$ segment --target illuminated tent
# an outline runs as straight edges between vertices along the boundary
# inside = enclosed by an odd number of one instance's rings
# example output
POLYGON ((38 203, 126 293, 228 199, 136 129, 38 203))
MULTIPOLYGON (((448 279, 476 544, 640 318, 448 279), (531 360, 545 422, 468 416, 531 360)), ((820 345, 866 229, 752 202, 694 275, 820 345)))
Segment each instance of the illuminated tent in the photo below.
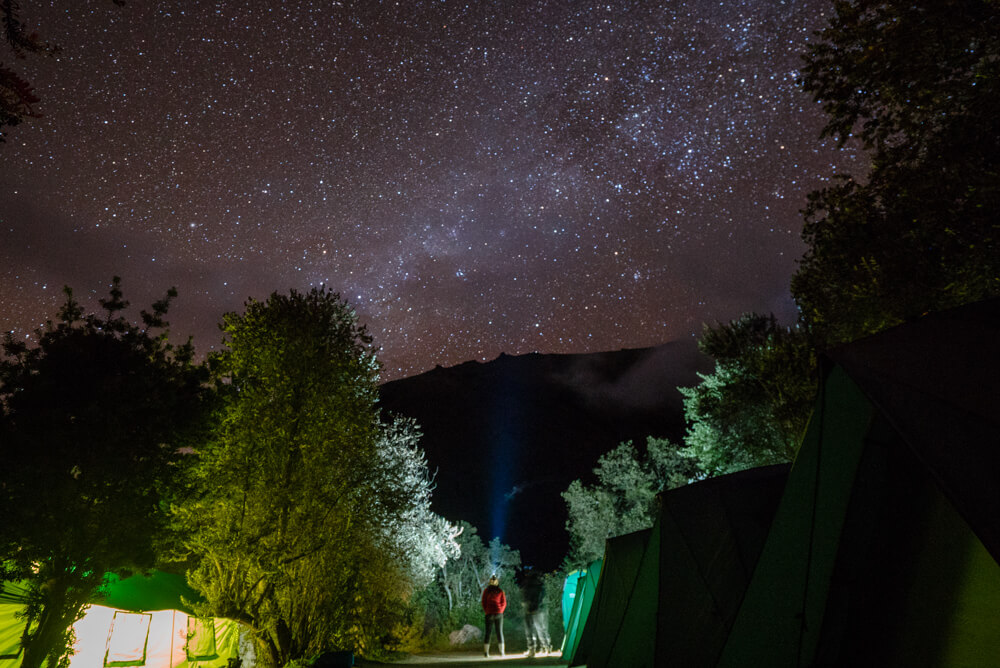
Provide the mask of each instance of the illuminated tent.
POLYGON ((659 514, 652 529, 609 540, 593 608, 571 665, 587 664, 588 668, 628 666, 637 668, 666 665, 691 666, 711 665, 717 658, 750 579, 788 475, 788 465, 775 465, 715 478, 661 493, 659 514))
POLYGON ((1000 299, 928 316, 832 351, 815 409, 757 567, 721 657, 721 666, 996 666, 1000 655, 1000 320, 1000 299))
MULTIPOLYGON (((69 668, 95 668, 125 666, 138 666, 150 668, 224 668, 231 657, 239 656, 239 628, 237 622, 216 618, 197 618, 180 598, 196 599, 197 595, 185 585, 182 577, 154 571, 150 576, 135 576, 122 580, 109 574, 105 591, 74 626, 76 640, 69 668)), ((4 583, 0 597, 0 668, 17 668, 21 662, 20 640, 26 623, 16 616, 23 608, 23 589, 14 583, 4 583)))
POLYGON ((0 668, 13 668, 20 664, 20 647, 21 635, 24 629, 24 623, 17 619, 16 614, 23 609, 23 602, 24 592, 23 588, 13 583, 0 582, 0 668))
POLYGON ((561 601, 561 605, 562 619, 564 632, 568 629, 576 595, 579 579, 585 575, 587 569, 578 569, 570 572, 566 577, 564 583, 561 601))
MULTIPOLYGON (((562 645, 562 656, 567 659, 575 653, 586 621, 591 609, 602 565, 602 560, 595 560, 586 568, 577 573, 575 579, 575 589, 573 590, 571 611, 568 617, 564 617, 565 634, 562 645)), ((564 589, 564 607, 567 596, 564 589)))

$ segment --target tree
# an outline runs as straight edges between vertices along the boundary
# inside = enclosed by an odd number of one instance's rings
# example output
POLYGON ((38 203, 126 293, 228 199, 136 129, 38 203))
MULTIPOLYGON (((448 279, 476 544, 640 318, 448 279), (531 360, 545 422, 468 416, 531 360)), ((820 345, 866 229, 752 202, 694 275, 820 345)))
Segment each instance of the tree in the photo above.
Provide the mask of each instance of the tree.
POLYGON ((504 544, 497 538, 492 539, 487 546, 479 536, 477 529, 465 520, 458 523, 454 538, 460 548, 441 566, 440 581, 446 593, 449 610, 462 606, 474 605, 478 612, 480 594, 486 586, 491 575, 495 574, 499 577, 512 574, 521 564, 519 552, 504 544))
POLYGON ((801 84, 829 114, 822 135, 860 144, 872 160, 867 174, 837 177, 829 187, 809 194, 802 235, 808 247, 790 286, 800 309, 800 326, 784 331, 757 315, 705 332, 701 346, 716 359, 716 370, 697 387, 683 389, 689 426, 686 444, 710 471, 722 472, 791 458, 807 418, 816 382, 814 352, 873 333, 925 313, 1000 294, 1000 249, 996 248, 1000 213, 1000 117, 994 112, 1000 102, 1000 4, 986 0, 946 0, 939 2, 908 2, 901 0, 834 0, 832 17, 806 55, 801 84))
POLYGON ((380 430, 376 405, 379 366, 369 336, 351 308, 338 295, 321 288, 304 293, 272 294, 265 302, 249 301, 244 314, 226 313, 223 324, 227 349, 213 361, 225 384, 224 405, 216 434, 197 452, 189 472, 190 496, 173 507, 183 558, 197 562, 188 572, 189 583, 207 598, 202 612, 241 620, 253 630, 264 665, 278 666, 334 648, 374 652, 384 641, 385 630, 393 628, 414 582, 423 576, 426 543, 444 529, 437 524, 417 531, 413 526, 432 519, 427 508, 429 479, 411 427, 397 421, 380 430), (415 556, 403 553, 417 545, 421 552, 415 556))
MULTIPOLYGON (((12 69, 0 62, 0 142, 4 141, 7 133, 3 131, 4 126, 16 126, 26 118, 38 118, 33 106, 40 100, 34 93, 29 82, 22 78, 12 69)), ((4 38, 12 54, 18 58, 25 58, 27 53, 51 53, 52 49, 41 40, 36 33, 28 33, 18 14, 17 4, 7 1, 0 6, 0 19, 3 25, 4 38)))
POLYGON ((141 314, 142 325, 133 325, 122 315, 127 306, 116 276, 108 299, 99 300, 105 313, 85 315, 68 288, 57 320, 36 333, 37 347, 5 335, 0 370, 0 518, 0 576, 5 579, 26 581, 28 593, 27 618, 30 630, 23 638, 23 668, 64 665, 72 642, 71 627, 100 588, 106 573, 148 568, 154 564, 154 541, 164 524, 161 502, 184 450, 196 442, 202 432, 209 396, 203 385, 205 370, 194 363, 191 343, 175 347, 153 330, 166 328, 165 316, 175 290, 141 314))
POLYGON ((417 588, 425 586, 433 580, 438 569, 443 567, 448 560, 459 556, 461 547, 455 540, 460 532, 459 528, 431 511, 432 482, 424 452, 420 446, 421 433, 415 419, 396 416, 380 425, 377 449, 379 457, 376 482, 382 505, 400 511, 384 518, 386 523, 383 530, 387 545, 396 551, 396 560, 405 565, 412 585, 417 588))
POLYGON ((990 0, 945 0, 925 3, 896 0, 837 0, 829 24, 805 57, 802 84, 830 116, 822 134, 837 137, 841 144, 856 140, 872 156, 868 178, 844 176, 809 197, 803 233, 808 249, 792 282, 792 290, 814 343, 822 348, 863 336, 925 313, 1000 294, 1000 250, 997 246, 1000 215, 1000 77, 1000 5, 990 0))
POLYGON ((682 452, 668 440, 648 437, 644 456, 629 442, 625 442, 600 457, 594 472, 598 482, 589 486, 578 480, 573 481, 562 495, 567 504, 568 516, 566 526, 570 536, 570 552, 566 560, 570 567, 583 566, 604 555, 605 542, 609 538, 651 527, 656 515, 656 495, 661 491, 685 485, 700 475, 700 471, 694 459, 682 452))
POLYGON ((715 475, 793 459, 810 414, 816 386, 816 363, 811 344, 801 329, 781 327, 772 315, 746 314, 739 319, 712 327, 706 326, 698 345, 701 351, 715 359, 715 369, 712 374, 698 374, 703 381, 695 387, 679 389, 684 397, 685 415, 688 425, 684 452, 696 458, 707 473, 715 475))
MULTIPOLYGON (((0 142, 4 142, 7 134, 2 128, 15 126, 28 118, 36 118, 40 116, 33 106, 41 100, 34 94, 31 84, 12 69, 0 62, 0 142)), ((42 40, 36 32, 28 32, 27 28, 20 16, 18 3, 13 0, 4 0, 0 5, 0 21, 3 27, 3 35, 11 53, 15 58, 23 59, 29 54, 39 54, 52 55, 57 52, 56 48, 42 40)), ((125 0, 110 0, 117 5, 123 5, 125 0)))
POLYGON ((481 629, 483 622, 481 596, 491 576, 495 574, 506 594, 508 625, 515 624, 520 613, 521 597, 519 588, 515 586, 515 575, 521 566, 520 553, 494 536, 487 544, 478 534, 477 529, 466 521, 459 521, 455 539, 461 549, 439 569, 435 581, 420 592, 415 601, 421 626, 421 645, 425 648, 449 647, 456 642, 468 642, 471 638, 460 641, 456 640, 454 632, 470 625, 481 629))
POLYGON ((857 141, 872 159, 866 176, 840 176, 830 186, 809 195, 802 235, 808 247, 790 286, 801 311, 799 326, 783 330, 769 317, 754 315, 706 331, 699 346, 716 360, 716 370, 695 388, 682 388, 688 422, 687 448, 710 472, 721 473, 792 458, 809 415, 816 386, 815 352, 868 335, 925 313, 1000 294, 1000 250, 996 247, 1000 213, 1000 117, 994 112, 1000 102, 1000 4, 986 0, 947 0, 940 2, 906 2, 902 0, 834 0, 832 19, 805 57, 802 84, 830 116, 821 134, 837 138, 841 145, 857 141))

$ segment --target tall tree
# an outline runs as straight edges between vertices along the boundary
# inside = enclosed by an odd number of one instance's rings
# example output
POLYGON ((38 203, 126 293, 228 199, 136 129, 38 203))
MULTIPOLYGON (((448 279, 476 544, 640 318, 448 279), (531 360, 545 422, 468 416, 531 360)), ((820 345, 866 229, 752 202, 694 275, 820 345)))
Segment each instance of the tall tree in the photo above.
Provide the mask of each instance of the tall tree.
POLYGON ((992 0, 836 0, 830 21, 804 59, 803 86, 823 107, 829 117, 823 133, 842 142, 856 141, 872 155, 870 173, 843 178, 810 196, 803 233, 808 249, 791 284, 804 320, 819 346, 828 346, 863 336, 926 312, 1000 294, 1000 114, 1000 4, 992 0))
POLYGON ((429 520, 425 463, 405 427, 393 422, 381 440, 376 402, 379 367, 369 336, 351 308, 338 295, 321 288, 304 293, 272 294, 265 302, 249 301, 243 314, 228 313, 223 321, 227 349, 213 361, 225 382, 226 394, 218 432, 197 452, 190 473, 191 495, 174 508, 182 546, 198 564, 188 572, 189 582, 208 599, 202 611, 243 621, 253 629, 264 665, 277 666, 333 648, 376 651, 385 630, 390 628, 421 567, 403 552, 435 532, 414 537, 414 524, 429 520))
POLYGON ((193 363, 191 344, 175 347, 154 330, 166 327, 164 318, 174 291, 142 315, 142 325, 133 325, 122 315, 126 307, 118 278, 114 279, 109 298, 100 300, 105 313, 85 315, 69 289, 57 321, 36 333, 37 347, 5 335, 0 371, 0 558, 1 578, 27 581, 29 632, 23 637, 23 668, 62 665, 72 641, 71 627, 102 584, 104 573, 151 567, 154 562, 153 543, 164 523, 161 501, 184 449, 192 446, 201 433, 207 400, 204 369, 193 363))
POLYGON ((703 381, 695 387, 681 388, 688 425, 684 452, 697 458, 706 472, 715 475, 773 463, 789 461, 793 458, 808 419, 815 394, 815 359, 811 343, 802 330, 779 325, 773 315, 747 314, 732 322, 705 328, 699 343, 700 349, 716 361, 713 374, 698 374, 703 381))
POLYGON ((661 491, 685 485, 702 474, 696 462, 668 440, 648 437, 644 453, 640 453, 631 442, 626 442, 600 457, 594 470, 597 483, 588 485, 579 480, 573 481, 562 495, 567 504, 568 516, 566 527, 570 535, 570 552, 566 560, 570 567, 583 566, 602 556, 607 539, 653 526, 656 510, 656 495, 661 491))
POLYGON ((689 428, 685 443, 710 471, 721 472, 791 458, 808 415, 815 386, 815 363, 812 352, 853 340, 926 313, 1000 294, 1000 116, 995 111, 1000 105, 1000 5, 994 0, 834 0, 831 18, 805 56, 802 84, 829 115, 822 135, 857 144, 871 156, 868 173, 837 177, 829 187, 809 194, 802 235, 808 247, 790 287, 800 309, 800 327, 783 331, 763 316, 747 316, 728 325, 707 329, 700 346, 716 359, 716 368, 698 387, 683 389, 689 428))

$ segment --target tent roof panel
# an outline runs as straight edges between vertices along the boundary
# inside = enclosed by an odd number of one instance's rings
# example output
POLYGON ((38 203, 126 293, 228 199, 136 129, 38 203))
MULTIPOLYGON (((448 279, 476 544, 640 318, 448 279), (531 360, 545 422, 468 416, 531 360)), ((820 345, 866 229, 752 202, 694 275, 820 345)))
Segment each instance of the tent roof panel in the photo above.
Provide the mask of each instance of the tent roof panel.
POLYGON ((1000 484, 1000 299, 993 299, 934 314, 829 351, 828 358, 840 365, 892 426, 898 432, 993 555, 1000 561, 1000 495, 995 493, 1000 484))

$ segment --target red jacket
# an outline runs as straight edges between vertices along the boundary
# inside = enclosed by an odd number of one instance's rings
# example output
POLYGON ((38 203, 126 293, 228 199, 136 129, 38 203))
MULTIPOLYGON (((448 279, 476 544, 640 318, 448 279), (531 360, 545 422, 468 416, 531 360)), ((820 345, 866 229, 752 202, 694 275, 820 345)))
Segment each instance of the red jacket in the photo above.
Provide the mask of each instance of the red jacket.
POLYGON ((506 600, 504 592, 499 586, 493 585, 489 585, 484 590, 481 597, 481 604, 485 614, 502 614, 506 607, 506 600))

